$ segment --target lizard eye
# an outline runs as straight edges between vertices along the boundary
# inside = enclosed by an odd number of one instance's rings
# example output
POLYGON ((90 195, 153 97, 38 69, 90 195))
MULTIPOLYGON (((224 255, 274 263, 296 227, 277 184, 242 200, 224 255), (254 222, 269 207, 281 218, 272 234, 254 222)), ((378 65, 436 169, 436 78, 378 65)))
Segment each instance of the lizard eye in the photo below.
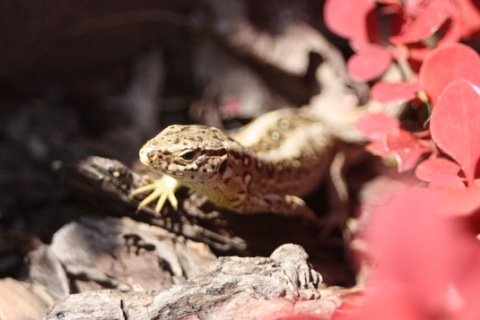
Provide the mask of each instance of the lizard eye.
POLYGON ((197 152, 192 150, 186 150, 188 151, 184 151, 180 156, 183 160, 189 161, 194 159, 197 154, 197 152))

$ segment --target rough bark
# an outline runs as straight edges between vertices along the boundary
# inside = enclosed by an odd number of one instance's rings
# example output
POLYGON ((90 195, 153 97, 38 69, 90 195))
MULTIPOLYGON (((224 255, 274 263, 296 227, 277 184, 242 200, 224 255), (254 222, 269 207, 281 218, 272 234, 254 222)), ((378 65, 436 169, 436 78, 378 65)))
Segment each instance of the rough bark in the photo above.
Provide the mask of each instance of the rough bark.
POLYGON ((303 249, 297 245, 287 244, 276 249, 269 258, 261 257, 256 258, 222 257, 209 271, 161 292, 129 292, 121 293, 117 291, 92 291, 71 296, 54 307, 46 319, 94 319, 98 318, 107 319, 248 319, 256 318, 264 319, 296 314, 315 314, 326 320, 340 304, 339 296, 329 294, 322 298, 321 277, 306 261, 307 255, 303 249))

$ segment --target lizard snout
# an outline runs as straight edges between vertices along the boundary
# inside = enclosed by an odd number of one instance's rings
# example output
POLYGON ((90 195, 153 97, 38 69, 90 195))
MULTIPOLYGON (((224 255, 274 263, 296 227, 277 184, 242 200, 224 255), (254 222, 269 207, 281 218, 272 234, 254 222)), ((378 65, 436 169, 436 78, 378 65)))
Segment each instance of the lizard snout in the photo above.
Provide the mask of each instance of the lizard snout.
POLYGON ((139 155, 140 161, 144 164, 148 166, 152 165, 152 163, 154 163, 157 158, 156 153, 154 148, 148 147, 144 146, 146 147, 141 148, 139 155))

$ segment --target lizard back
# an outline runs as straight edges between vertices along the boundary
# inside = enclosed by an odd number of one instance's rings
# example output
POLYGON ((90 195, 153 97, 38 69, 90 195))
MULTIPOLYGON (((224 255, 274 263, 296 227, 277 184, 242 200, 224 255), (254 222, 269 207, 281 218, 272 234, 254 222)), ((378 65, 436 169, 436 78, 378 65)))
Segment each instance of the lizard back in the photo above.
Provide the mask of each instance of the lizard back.
POLYGON ((324 125, 314 117, 308 109, 281 109, 263 115, 244 127, 232 137, 255 156, 250 170, 256 172, 257 176, 262 176, 252 187, 261 191, 268 190, 302 196, 306 195, 319 184, 328 168, 331 156, 331 139, 324 125), (258 165, 267 167, 258 171, 258 165))

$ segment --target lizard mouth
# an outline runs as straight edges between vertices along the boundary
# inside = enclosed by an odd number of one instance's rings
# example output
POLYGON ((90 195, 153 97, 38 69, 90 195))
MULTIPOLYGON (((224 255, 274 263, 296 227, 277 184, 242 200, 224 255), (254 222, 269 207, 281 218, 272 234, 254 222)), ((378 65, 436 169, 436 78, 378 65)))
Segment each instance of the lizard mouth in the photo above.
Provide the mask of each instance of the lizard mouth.
POLYGON ((173 177, 175 176, 179 177, 177 176, 184 176, 184 172, 178 171, 174 171, 166 170, 165 169, 164 174, 166 174, 173 177))
POLYGON ((180 177, 185 175, 185 173, 183 169, 177 165, 173 163, 167 164, 168 163, 164 163, 164 165, 157 171, 161 171, 159 172, 169 175, 173 177, 180 177))

